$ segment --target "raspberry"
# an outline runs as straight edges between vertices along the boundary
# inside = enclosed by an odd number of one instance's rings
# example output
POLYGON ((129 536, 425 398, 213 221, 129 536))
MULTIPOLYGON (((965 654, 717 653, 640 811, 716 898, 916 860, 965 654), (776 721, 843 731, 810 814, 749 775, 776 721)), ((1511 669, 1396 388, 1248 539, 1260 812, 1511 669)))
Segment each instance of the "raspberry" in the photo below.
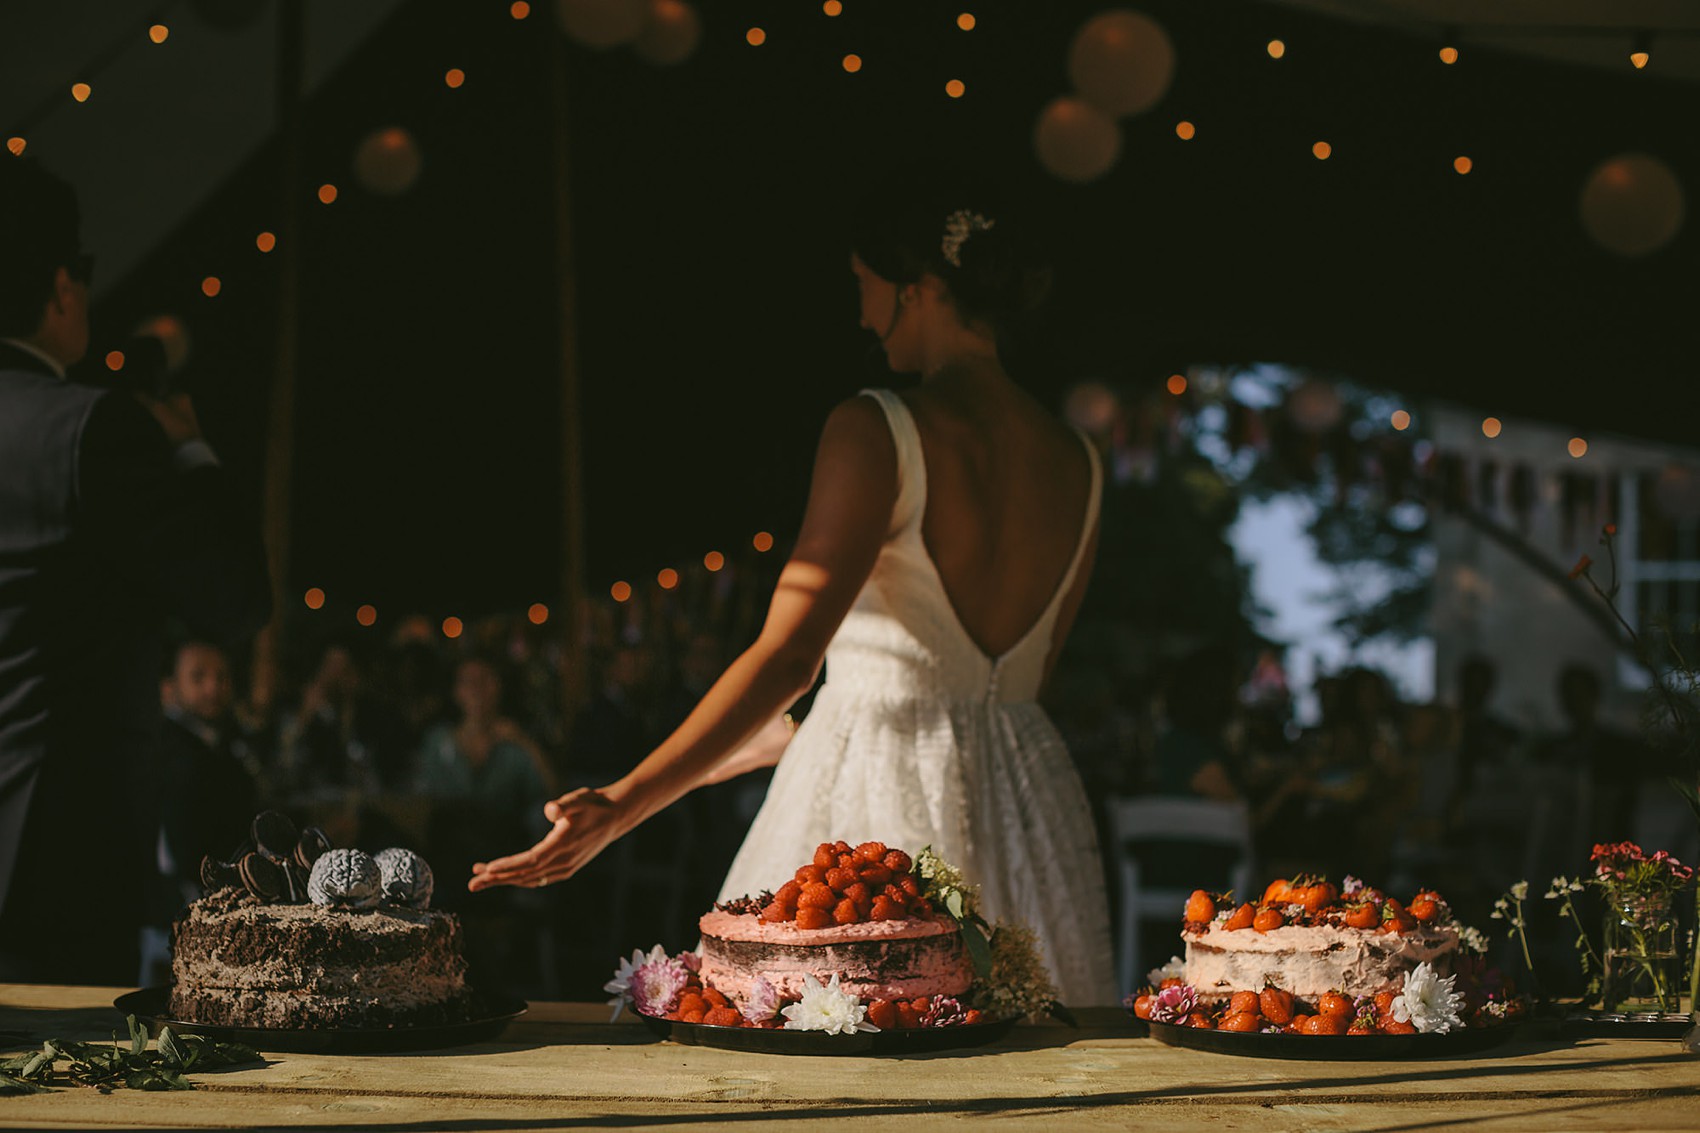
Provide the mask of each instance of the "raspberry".
POLYGON ((902 850, 892 849, 885 854, 882 860, 883 864, 895 873, 905 873, 912 868, 913 862, 909 855, 902 850))
POLYGON ((895 1004, 898 1015, 898 1026, 903 1029, 912 1029, 920 1027, 925 1012, 915 1008, 911 1002, 905 1001, 899 1001, 895 1004))
POLYGON ((679 1013, 678 1020, 685 1023, 698 1024, 705 1022, 705 1013, 701 1011, 686 1013, 679 1013))
POLYGON ((896 1028, 898 1024, 898 1012, 895 1003, 882 999, 876 999, 868 1005, 866 1013, 867 1020, 883 1030, 890 1030, 896 1028))
POLYGON ((817 865, 809 865, 800 868, 796 873, 794 879, 800 886, 812 883, 821 884, 825 883, 826 869, 817 865))
POLYGON ((857 923, 861 918, 855 902, 846 897, 837 904, 833 912, 833 920, 840 925, 847 925, 857 923))
POLYGON ((853 901, 859 906, 872 901, 873 894, 870 889, 865 883, 858 881, 841 890, 843 895, 853 901))
POLYGON ((681 1015, 692 1013, 701 1013, 707 1010, 709 1005, 703 996, 688 992, 681 995, 677 1002, 676 1011, 681 1015))
POLYGON ((892 881, 893 874, 891 870, 882 864, 868 864, 863 866, 858 870, 861 880, 876 888, 884 886, 892 881))
POLYGON ((830 909, 836 904, 838 899, 830 888, 823 884, 810 883, 804 886, 798 902, 799 910, 806 908, 830 909))
POLYGON ((853 870, 857 869, 860 864, 855 857, 854 852, 840 853, 837 858, 837 863, 839 867, 853 870))
POLYGON ((775 900, 782 904, 788 904, 795 906, 801 893, 801 882, 797 880, 791 880, 782 885, 775 895, 775 900))
POLYGON ((832 849, 835 854, 843 855, 852 853, 852 847, 846 842, 842 840, 838 840, 832 844, 832 849))
POLYGON ((836 867, 826 871, 825 883, 833 890, 842 894, 859 879, 853 870, 840 867, 836 867))
POLYGON ((869 841, 861 844, 855 848, 854 853, 859 862, 863 864, 874 864, 882 861, 888 852, 887 847, 882 843, 875 841, 869 841))
POLYGON ((742 1014, 732 1007, 720 1006, 714 1008, 706 1013, 702 1021, 708 1025, 728 1027, 738 1027, 742 1021, 742 1014))
POLYGON ((821 843, 813 855, 813 864, 822 868, 829 868, 837 864, 837 852, 830 843, 821 843))
POLYGON ((713 1007, 727 1007, 729 1003, 725 995, 716 989, 708 988, 701 993, 704 1000, 713 1007))
POLYGON ((772 923, 780 923, 791 919, 795 911, 795 907, 788 908, 777 901, 765 906, 760 915, 762 921, 772 923))
POLYGON ((922 888, 920 882, 913 874, 904 873, 894 878, 894 882, 911 898, 917 898, 921 896, 922 888))
POLYGON ((884 921, 902 919, 904 914, 902 908, 892 901, 888 896, 882 895, 873 898, 870 913, 870 919, 874 921, 884 921))
POLYGON ((983 1014, 980 1010, 971 1008, 965 1013, 963 1021, 964 1025, 975 1025, 983 1022, 983 1014))
POLYGON ((910 902, 909 895, 904 892, 901 887, 894 884, 887 884, 883 890, 884 895, 899 906, 907 906, 910 902))
POLYGON ((832 913, 823 908, 804 906, 799 909, 794 923, 801 929, 810 930, 826 928, 834 923, 832 913))

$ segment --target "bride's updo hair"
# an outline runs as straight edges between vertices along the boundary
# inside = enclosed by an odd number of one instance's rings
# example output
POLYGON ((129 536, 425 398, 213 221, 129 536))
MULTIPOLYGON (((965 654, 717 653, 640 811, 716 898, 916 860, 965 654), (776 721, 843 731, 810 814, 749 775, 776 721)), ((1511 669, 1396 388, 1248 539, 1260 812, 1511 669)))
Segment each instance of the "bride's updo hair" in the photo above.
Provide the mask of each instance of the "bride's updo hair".
POLYGON ((913 283, 929 272, 942 281, 964 323, 985 322, 1000 331, 1036 310, 1050 292, 1051 272, 1033 240, 1023 230, 1019 218, 984 195, 944 190, 916 192, 913 186, 885 186, 864 195, 852 217, 851 249, 877 276, 900 285, 913 283))

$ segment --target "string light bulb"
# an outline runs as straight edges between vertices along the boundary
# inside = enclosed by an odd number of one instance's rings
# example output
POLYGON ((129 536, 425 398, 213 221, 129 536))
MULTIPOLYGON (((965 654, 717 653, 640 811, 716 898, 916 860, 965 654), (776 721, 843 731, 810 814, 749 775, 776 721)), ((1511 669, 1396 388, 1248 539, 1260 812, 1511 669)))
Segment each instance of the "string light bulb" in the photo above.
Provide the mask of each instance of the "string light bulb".
POLYGON ((92 88, 89 83, 82 82, 74 83, 71 89, 72 96, 77 102, 82 103, 87 101, 92 96, 92 88))
POLYGON ((1195 137, 1196 131, 1195 125, 1190 120, 1183 120, 1176 124, 1175 130, 1177 137, 1184 141, 1191 140, 1195 137))
POLYGON ((528 608, 528 620, 535 625, 542 625, 547 622, 549 613, 548 607, 541 603, 535 603, 528 608))
POLYGON ((844 56, 842 62, 843 69, 847 72, 852 74, 859 72, 862 67, 863 61, 859 55, 852 53, 844 56))
POLYGON ((765 43, 766 39, 766 34, 765 30, 759 27, 750 27, 746 33, 745 39, 749 45, 758 47, 765 43))
POLYGON ((958 15, 956 23, 959 29, 965 31, 971 31, 977 26, 977 20, 973 13, 964 11, 958 15))
POLYGON ((1569 440, 1567 447, 1567 451, 1572 458, 1580 459, 1588 452, 1588 443, 1583 437, 1574 437, 1569 440))
POLYGON ((1641 31, 1634 37, 1629 58, 1633 67, 1638 70, 1645 70, 1650 62, 1651 50, 1651 34, 1646 31, 1641 31))
POLYGON ((965 92, 965 85, 961 80, 955 79, 951 79, 946 83, 945 88, 947 95, 953 99, 962 97, 965 92))
POLYGON ((20 156, 24 153, 27 146, 27 142, 25 138, 21 136, 13 136, 7 139, 6 148, 13 156, 20 156))
POLYGON ((308 589, 304 595, 304 603, 310 610, 319 610, 324 606, 326 598, 325 592, 320 588, 314 587, 308 589))
POLYGON ((1283 40, 1279 39, 1273 39, 1268 42, 1266 50, 1271 59, 1279 60, 1283 58, 1286 50, 1286 47, 1283 40))
POLYGON ((460 618, 453 616, 449 616, 442 622, 442 631, 445 637, 451 639, 456 639, 460 637, 464 627, 460 618))
POLYGON ((1441 62, 1447 65, 1454 65, 1458 60, 1460 55, 1457 45, 1459 37, 1458 29, 1454 27, 1447 27, 1442 33, 1442 45, 1439 50, 1438 55, 1441 62))
POLYGON ((1498 418, 1490 416, 1484 419, 1481 426, 1483 435, 1490 439, 1496 438, 1502 433, 1502 423, 1498 418))
POLYGON ((377 613, 374 606, 367 604, 359 607, 356 614, 357 623, 364 627, 370 627, 376 623, 377 613))
POLYGON ((125 356, 123 352, 119 350, 111 350, 105 357, 105 363, 108 369, 115 372, 122 370, 125 363, 125 356))
POLYGON ((1176 396, 1184 394, 1188 387, 1188 382, 1185 376, 1177 373, 1170 376, 1167 381, 1166 386, 1169 393, 1176 396))
POLYGON ((152 43, 156 44, 163 44, 169 36, 169 28, 163 24, 153 24, 149 30, 149 37, 152 43))
POLYGON ((824 14, 829 17, 838 17, 842 12, 843 8, 841 0, 824 0, 823 7, 824 14))
POLYGON ((1411 423, 1411 416, 1409 412, 1402 409, 1395 411, 1391 416, 1391 424, 1394 429, 1398 431, 1404 431, 1408 429, 1411 423))

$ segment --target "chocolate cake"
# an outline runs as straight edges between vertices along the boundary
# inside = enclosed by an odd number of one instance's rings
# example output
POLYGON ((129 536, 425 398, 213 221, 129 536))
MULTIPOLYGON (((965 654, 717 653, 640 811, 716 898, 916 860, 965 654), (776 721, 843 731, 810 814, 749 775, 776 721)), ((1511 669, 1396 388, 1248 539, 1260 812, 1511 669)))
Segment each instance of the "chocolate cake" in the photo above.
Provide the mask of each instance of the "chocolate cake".
POLYGON ((429 867, 412 852, 395 848, 371 857, 358 851, 330 849, 322 833, 312 828, 298 835, 286 818, 269 811, 255 819, 252 842, 231 862, 203 861, 202 877, 209 894, 194 902, 172 928, 173 978, 168 1010, 174 1018, 201 1024, 268 1029, 376 1029, 447 1024, 463 1021, 470 1015, 462 932, 456 916, 428 909, 432 887, 429 867))
POLYGON ((459 920, 449 914, 391 906, 349 911, 310 904, 266 904, 243 890, 227 887, 196 902, 173 929, 173 984, 169 1005, 173 1017, 203 1024, 277 1029, 386 1028, 458 1022, 465 1018, 467 995, 459 920))

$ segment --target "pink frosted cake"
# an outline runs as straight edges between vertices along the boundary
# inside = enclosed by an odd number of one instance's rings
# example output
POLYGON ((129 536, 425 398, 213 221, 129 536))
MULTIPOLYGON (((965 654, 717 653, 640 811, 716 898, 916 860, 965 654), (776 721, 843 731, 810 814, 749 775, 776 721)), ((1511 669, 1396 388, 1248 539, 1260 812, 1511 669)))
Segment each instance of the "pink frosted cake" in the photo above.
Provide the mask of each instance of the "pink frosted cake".
POLYGON ((701 917, 701 978, 743 1007, 758 980, 763 980, 784 999, 801 998, 808 976, 824 984, 836 975, 842 990, 863 1000, 894 1000, 928 996, 960 996, 969 990, 975 975, 955 920, 931 914, 879 921, 858 922, 817 929, 801 929, 793 922, 763 921, 758 915, 715 910, 701 917))

